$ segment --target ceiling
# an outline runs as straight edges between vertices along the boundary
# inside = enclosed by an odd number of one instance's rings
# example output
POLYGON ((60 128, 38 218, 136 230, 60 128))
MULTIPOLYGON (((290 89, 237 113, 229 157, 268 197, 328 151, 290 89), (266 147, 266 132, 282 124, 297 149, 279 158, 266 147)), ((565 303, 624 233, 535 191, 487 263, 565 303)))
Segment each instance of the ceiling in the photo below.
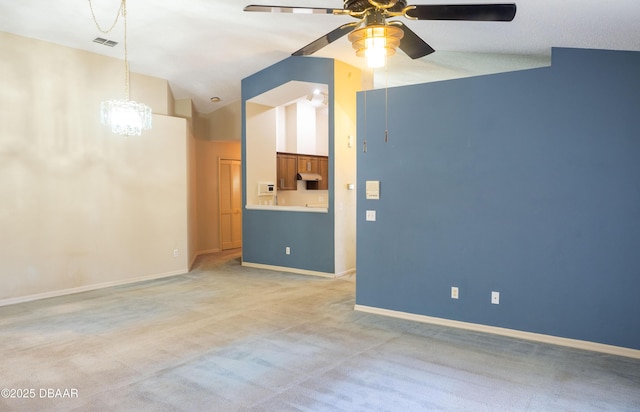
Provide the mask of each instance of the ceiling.
MULTIPOLYGON (((127 0, 129 62, 132 71, 169 80, 174 96, 179 99, 192 98, 199 112, 207 113, 240 99, 241 79, 286 58, 294 51, 343 24, 354 20, 347 16, 301 14, 243 13, 244 6, 251 4, 341 8, 343 0, 127 0), (211 96, 221 97, 221 103, 211 103, 211 96)), ((412 61, 400 51, 390 59, 387 68, 374 71, 374 87, 395 86, 549 65, 551 47, 569 47, 640 51, 640 0, 516 0, 517 12, 513 22, 402 21, 436 49, 436 53, 412 61)), ((118 58, 123 58, 123 26, 121 21, 109 34, 102 34, 95 28, 88 0, 0 0, 0 31, 38 39, 118 58), (113 48, 91 42, 96 37, 104 37, 121 43, 113 48)), ((356 57, 346 36, 321 50, 314 56, 334 58, 364 69, 364 60, 356 57)), ((92 0, 95 15, 102 26, 110 26, 117 14, 120 0, 92 0)), ((432 1, 422 0, 407 4, 488 3, 475 0, 432 1)))

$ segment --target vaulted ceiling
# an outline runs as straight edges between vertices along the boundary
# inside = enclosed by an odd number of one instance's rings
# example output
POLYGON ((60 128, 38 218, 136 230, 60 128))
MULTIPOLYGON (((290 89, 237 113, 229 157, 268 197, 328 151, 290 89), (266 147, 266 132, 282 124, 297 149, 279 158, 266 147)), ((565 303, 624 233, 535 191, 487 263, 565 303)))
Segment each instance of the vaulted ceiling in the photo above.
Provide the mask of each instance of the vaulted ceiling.
MULTIPOLYGON (((247 4, 342 8, 342 0, 248 0, 127 0, 129 58, 132 71, 167 79, 177 99, 192 98, 200 112, 206 113, 239 99, 241 79, 285 58, 305 45, 343 24, 353 21, 352 17, 313 14, 257 13, 242 12, 247 4), (211 103, 211 96, 219 96, 222 102, 211 103)), ((374 86, 393 86, 544 66, 549 64, 551 47, 569 47, 640 51, 640 0, 515 0, 517 12, 513 22, 423 21, 404 20, 405 24, 435 48, 437 52, 413 61, 400 51, 390 59, 387 69, 375 69, 374 86)), ((123 26, 121 20, 109 35, 100 33, 94 25, 88 0, 0 0, 0 31, 7 32, 122 59, 123 26), (121 43, 113 48, 92 42, 95 37, 105 37, 121 43)), ((314 56, 334 58, 364 69, 365 61, 356 57, 346 36, 321 50, 314 56)), ((116 16, 121 0, 91 0, 96 18, 102 26, 109 27, 116 16)), ((476 0, 456 1, 423 1, 408 4, 488 3, 476 0)))

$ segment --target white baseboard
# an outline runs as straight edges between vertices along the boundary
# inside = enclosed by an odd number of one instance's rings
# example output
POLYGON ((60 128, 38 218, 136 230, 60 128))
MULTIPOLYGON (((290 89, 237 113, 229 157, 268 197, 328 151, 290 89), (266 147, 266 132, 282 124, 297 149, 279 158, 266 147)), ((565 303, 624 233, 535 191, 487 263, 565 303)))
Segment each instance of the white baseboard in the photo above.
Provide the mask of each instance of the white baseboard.
POLYGON ((349 269, 345 271, 338 273, 334 276, 339 277, 340 277, 352 275, 356 273, 356 269, 354 267, 353 269, 349 269))
POLYGON ((270 270, 277 271, 300 274, 307 275, 323 277, 328 278, 334 278, 338 275, 331 273, 323 272, 287 267, 269 265, 247 262, 243 261, 242 266, 254 268, 270 270))
POLYGON ((196 252, 195 256, 200 256, 202 255, 216 253, 221 252, 221 249, 217 248, 212 249, 206 250, 196 252))
POLYGON ((587 341, 566 338, 554 336, 485 325, 452 320, 385 309, 355 304, 354 310, 379 315, 414 321, 467 330, 494 334, 509 337, 557 345, 569 347, 631 358, 640 359, 640 350, 587 341))
POLYGON ((219 248, 215 248, 217 249, 212 249, 200 251, 195 252, 195 253, 191 259, 189 266, 190 271, 191 270, 196 260, 199 256, 208 254, 217 253, 221 251, 219 248))
POLYGON ((100 289, 129 284, 179 275, 188 273, 188 270, 183 269, 181 270, 167 272, 159 274, 147 275, 135 278, 121 280, 101 283, 60 290, 41 293, 13 298, 1 299, 0 302, 0 307, 43 299, 62 296, 84 292, 100 289))

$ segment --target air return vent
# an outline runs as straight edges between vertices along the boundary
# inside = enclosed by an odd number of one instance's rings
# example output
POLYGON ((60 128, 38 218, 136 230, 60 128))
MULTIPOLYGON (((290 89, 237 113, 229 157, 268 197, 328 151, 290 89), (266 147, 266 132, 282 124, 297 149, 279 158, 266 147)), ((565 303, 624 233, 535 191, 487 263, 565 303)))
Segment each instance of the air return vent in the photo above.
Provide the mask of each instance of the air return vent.
POLYGON ((106 46, 113 47, 118 44, 118 42, 111 40, 105 39, 100 37, 96 37, 93 41, 93 42, 101 44, 106 46))

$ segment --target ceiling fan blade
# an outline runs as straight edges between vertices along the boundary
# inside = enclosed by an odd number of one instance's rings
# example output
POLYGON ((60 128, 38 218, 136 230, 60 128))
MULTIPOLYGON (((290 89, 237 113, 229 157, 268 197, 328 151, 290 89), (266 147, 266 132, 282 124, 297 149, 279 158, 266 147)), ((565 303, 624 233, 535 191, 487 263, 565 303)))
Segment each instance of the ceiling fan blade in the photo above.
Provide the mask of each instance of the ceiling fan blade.
POLYGON ((516 13, 516 4, 469 4, 465 5, 459 4, 453 5, 422 5, 410 6, 406 13, 409 18, 415 18, 419 20, 459 20, 482 21, 512 21, 516 13))
POLYGON ((404 31, 404 35, 400 43, 399 48, 412 59, 416 59, 435 52, 436 51, 414 32, 401 22, 395 20, 392 24, 399 26, 404 31))
POLYGON ((339 39, 347 34, 352 31, 354 27, 359 25, 361 22, 354 22, 343 25, 312 42, 292 54, 293 56, 297 56, 310 55, 333 42, 339 39))
POLYGON ((347 10, 326 8, 306 7, 279 6, 257 5, 248 5, 242 10, 249 12, 260 12, 283 13, 317 14, 344 14, 349 12, 347 10))

